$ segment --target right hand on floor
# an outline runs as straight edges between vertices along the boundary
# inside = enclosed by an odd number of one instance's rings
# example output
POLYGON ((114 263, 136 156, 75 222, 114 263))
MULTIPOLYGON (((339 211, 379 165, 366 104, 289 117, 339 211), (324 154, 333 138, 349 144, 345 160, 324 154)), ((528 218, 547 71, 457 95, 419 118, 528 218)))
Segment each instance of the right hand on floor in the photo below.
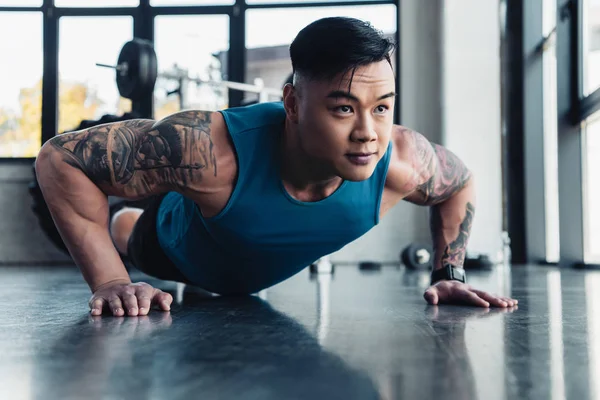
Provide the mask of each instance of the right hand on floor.
POLYGON ((104 310, 109 310, 115 316, 130 316, 147 315, 151 306, 157 306, 160 310, 169 311, 173 299, 171 295, 153 287, 147 283, 141 282, 137 283, 123 282, 111 282, 97 288, 89 301, 89 305, 92 315, 101 315, 104 310))

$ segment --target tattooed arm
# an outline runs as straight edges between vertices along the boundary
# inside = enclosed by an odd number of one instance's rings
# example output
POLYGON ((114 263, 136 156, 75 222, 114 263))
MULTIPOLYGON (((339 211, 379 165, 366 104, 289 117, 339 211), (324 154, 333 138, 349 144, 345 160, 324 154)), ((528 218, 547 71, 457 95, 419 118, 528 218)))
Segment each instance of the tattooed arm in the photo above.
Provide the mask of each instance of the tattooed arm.
POLYGON ((449 150, 441 146, 430 142, 422 135, 409 130, 409 142, 414 150, 412 161, 416 175, 415 183, 417 184, 413 192, 404 199, 418 205, 430 206, 430 226, 434 247, 434 268, 438 269, 448 264, 461 267, 463 266, 472 223, 475 211, 475 192, 472 174, 460 159, 449 150))
POLYGON ((72 257, 80 268, 92 291, 107 283, 119 281, 128 282, 129 277, 109 235, 108 195, 132 199, 143 198, 169 191, 195 195, 195 199, 212 198, 222 192, 222 197, 227 197, 226 189, 231 173, 231 157, 229 144, 221 115, 216 113, 187 111, 175 114, 160 121, 138 119, 102 125, 79 131, 56 136, 44 145, 36 161, 36 171, 41 188, 54 220, 72 257))
MULTIPOLYGON (((386 184, 392 191, 401 195, 406 200, 416 204, 430 207, 430 224, 434 247, 434 269, 439 269, 448 264, 459 267, 463 266, 475 208, 475 191, 473 176, 458 157, 444 147, 431 143, 423 135, 396 125, 393 136, 395 146, 386 184)), ((517 304, 516 300, 491 294, 474 288, 462 282, 442 280, 429 287, 424 293, 424 297, 429 304, 436 305, 442 303, 467 304, 482 307, 496 306, 501 307, 511 307, 517 304)))

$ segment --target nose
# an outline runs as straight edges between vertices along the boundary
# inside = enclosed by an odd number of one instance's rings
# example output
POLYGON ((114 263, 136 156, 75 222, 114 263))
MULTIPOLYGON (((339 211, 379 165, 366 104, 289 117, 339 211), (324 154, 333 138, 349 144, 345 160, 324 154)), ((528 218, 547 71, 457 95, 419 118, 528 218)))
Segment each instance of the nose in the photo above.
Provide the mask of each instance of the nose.
POLYGON ((365 143, 377 140, 377 134, 375 131, 373 121, 368 117, 363 117, 358 120, 356 125, 351 135, 351 140, 356 142, 365 143))

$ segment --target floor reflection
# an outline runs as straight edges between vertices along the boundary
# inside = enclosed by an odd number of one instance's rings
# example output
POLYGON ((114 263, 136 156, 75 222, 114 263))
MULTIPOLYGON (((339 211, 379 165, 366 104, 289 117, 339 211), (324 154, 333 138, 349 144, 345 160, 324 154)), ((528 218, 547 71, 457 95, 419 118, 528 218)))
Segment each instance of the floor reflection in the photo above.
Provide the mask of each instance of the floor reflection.
POLYGON ((118 397, 120 393, 134 393, 141 398, 186 398, 201 393, 203 398, 235 398, 254 399, 307 399, 318 398, 353 399, 380 399, 376 386, 364 372, 351 368, 338 357, 322 349, 315 337, 293 319, 279 312, 257 297, 226 298, 199 296, 191 290, 188 294, 184 291, 181 304, 174 307, 172 313, 153 313, 146 317, 128 318, 100 317, 86 318, 66 330, 65 335, 51 345, 48 352, 36 360, 37 367, 34 373, 38 397, 51 398, 67 398, 84 397, 88 399, 118 397))
POLYGON ((588 346, 589 368, 589 382, 590 398, 595 399, 600 399, 600 275, 597 271, 585 275, 585 290, 587 310, 587 328, 588 346))
POLYGON ((551 396, 552 400, 561 400, 566 398, 565 389, 564 362, 563 327, 562 297, 561 276, 559 270, 550 270, 547 275, 547 292, 549 320, 549 339, 550 361, 551 396))
POLYGON ((470 284, 487 291, 508 294, 520 300, 517 309, 489 309, 455 306, 428 306, 422 297, 427 274, 390 267, 367 272, 351 267, 338 267, 333 274, 301 274, 257 296, 224 298, 193 288, 152 281, 154 285, 172 293, 177 300, 170 313, 154 312, 148 316, 131 318, 89 317, 87 311, 88 291, 77 270, 0 269, 0 299, 11 305, 0 314, 0 398, 56 399, 155 398, 182 399, 194 398, 295 399, 477 399, 600 399, 600 273, 545 267, 531 267, 470 273, 470 284))

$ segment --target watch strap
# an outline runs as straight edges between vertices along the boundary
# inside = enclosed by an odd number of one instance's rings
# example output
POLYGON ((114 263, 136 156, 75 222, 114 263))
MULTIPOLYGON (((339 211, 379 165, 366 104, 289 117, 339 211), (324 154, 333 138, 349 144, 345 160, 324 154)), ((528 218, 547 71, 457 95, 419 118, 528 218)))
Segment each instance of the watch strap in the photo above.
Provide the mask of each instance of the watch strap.
POLYGON ((454 267, 454 266, 447 264, 443 268, 439 269, 433 271, 431 275, 431 283, 432 285, 439 281, 444 280, 455 280, 464 283, 466 282, 466 275, 463 268, 454 267))

